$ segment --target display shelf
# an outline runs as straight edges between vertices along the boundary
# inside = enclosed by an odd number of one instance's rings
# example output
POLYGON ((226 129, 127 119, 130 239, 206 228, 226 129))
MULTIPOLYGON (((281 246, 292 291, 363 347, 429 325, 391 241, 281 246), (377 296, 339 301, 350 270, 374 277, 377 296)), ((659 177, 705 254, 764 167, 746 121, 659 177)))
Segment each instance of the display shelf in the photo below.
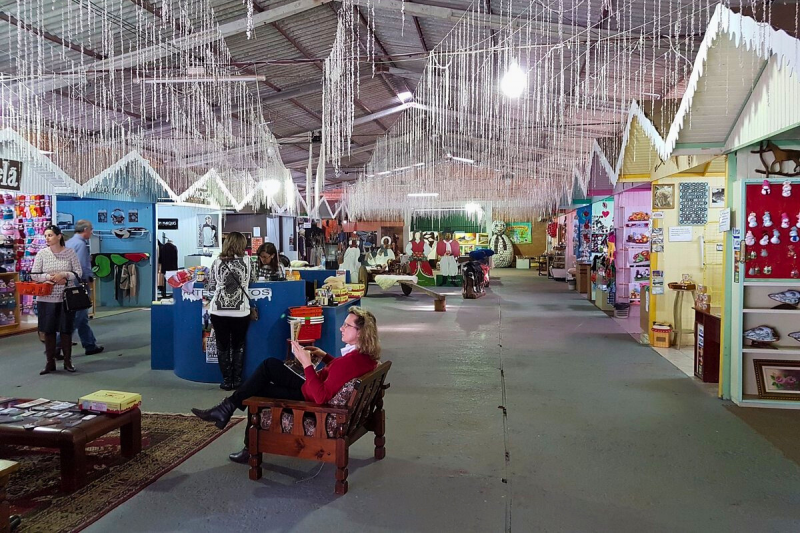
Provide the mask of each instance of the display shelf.
POLYGON ((761 399, 756 395, 744 395, 739 405, 748 407, 763 408, 773 408, 796 409, 800 409, 800 401, 778 400, 761 399))
POLYGON ((776 287, 790 285, 795 285, 800 284, 800 279, 792 279, 790 278, 783 281, 745 281, 743 285, 746 287, 776 287))
POLYGON ((800 314, 800 309, 789 310, 787 309, 779 309, 757 308, 747 308, 743 309, 743 313, 768 314, 800 314))
POLYGON ((798 348, 790 348, 779 346, 773 349, 771 348, 758 348, 750 346, 743 346, 742 351, 744 353, 754 353, 776 355, 782 356, 789 355, 800 355, 800 344, 798 348))

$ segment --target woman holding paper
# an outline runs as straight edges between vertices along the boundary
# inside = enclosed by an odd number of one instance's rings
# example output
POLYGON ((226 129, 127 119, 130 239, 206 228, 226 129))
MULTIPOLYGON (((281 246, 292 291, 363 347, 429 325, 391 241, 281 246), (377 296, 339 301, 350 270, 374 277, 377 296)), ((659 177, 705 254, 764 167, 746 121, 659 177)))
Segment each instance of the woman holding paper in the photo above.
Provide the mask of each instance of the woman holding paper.
MULTIPOLYGON (((297 341, 292 341, 292 352, 304 368, 304 377, 300 377, 284 365, 284 361, 274 358, 267 358, 250 378, 229 397, 216 406, 208 410, 192 409, 193 414, 206 421, 213 422, 220 430, 225 428, 236 409, 244 410, 243 401, 254 396, 291 400, 307 401, 322 404, 332 399, 346 383, 375 369, 381 353, 375 316, 371 313, 359 307, 351 307, 340 330, 342 339, 346 346, 341 351, 341 357, 334 357, 315 347, 304 348, 297 341), (319 358, 326 366, 318 372, 313 366, 312 357, 319 358)), ((247 463, 249 455, 246 444, 243 449, 228 456, 234 462, 247 463)))

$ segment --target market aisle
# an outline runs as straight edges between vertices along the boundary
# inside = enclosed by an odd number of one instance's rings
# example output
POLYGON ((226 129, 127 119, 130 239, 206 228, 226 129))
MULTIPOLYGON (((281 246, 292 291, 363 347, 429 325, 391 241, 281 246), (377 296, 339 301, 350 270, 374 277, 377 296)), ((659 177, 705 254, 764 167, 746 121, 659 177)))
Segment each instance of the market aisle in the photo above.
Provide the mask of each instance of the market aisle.
POLYGON ((778 441, 782 428, 797 428, 800 415, 797 411, 742 410, 709 394, 706 386, 688 377, 647 346, 638 345, 612 320, 597 311, 592 304, 557 283, 525 283, 513 274, 503 276, 504 287, 495 289, 500 295, 501 353, 506 381, 512 492, 512 527, 518 531, 800 531, 800 468, 766 440, 778 441), (741 419, 761 429, 761 435, 741 419))
MULTIPOLYGON (((407 299, 396 289, 383 292, 376 288, 364 302, 378 317, 386 358, 394 361, 387 398, 387 458, 375 464, 369 437, 351 447, 350 492, 344 497, 333 496, 333 467, 327 464, 319 474, 315 463, 267 455, 263 480, 251 482, 246 467, 227 462, 226 454, 241 444, 241 431, 229 432, 91 527, 86 531, 316 531, 339 530, 380 531, 504 531, 510 523, 511 531, 800 531, 798 453, 798 413, 735 409, 709 394, 650 348, 638 345, 609 318, 564 285, 523 271, 501 271, 488 296, 473 302, 450 296, 447 313, 433 313, 431 298, 414 293, 407 299)), ((140 312, 94 321, 93 326, 109 347, 110 355, 79 359, 78 375, 36 376, 42 361, 40 345, 32 335, 12 339, 12 354, 3 349, 0 390, 29 391, 35 396, 74 398, 92 388, 118 388, 143 392, 146 410, 180 412, 217 401, 223 396, 214 386, 184 382, 168 372, 149 371, 148 313, 140 312)))

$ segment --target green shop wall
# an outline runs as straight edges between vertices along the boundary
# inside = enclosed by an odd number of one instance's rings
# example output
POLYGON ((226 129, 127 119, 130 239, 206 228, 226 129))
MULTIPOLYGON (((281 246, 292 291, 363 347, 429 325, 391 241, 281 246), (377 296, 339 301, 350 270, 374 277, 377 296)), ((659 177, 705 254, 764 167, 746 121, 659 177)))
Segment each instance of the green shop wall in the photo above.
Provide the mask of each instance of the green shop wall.
POLYGON ((416 231, 457 232, 455 231, 474 233, 486 233, 486 228, 485 221, 476 221, 466 216, 464 212, 460 211, 444 214, 440 217, 436 216, 424 216, 414 215, 411 222, 411 229, 416 231))

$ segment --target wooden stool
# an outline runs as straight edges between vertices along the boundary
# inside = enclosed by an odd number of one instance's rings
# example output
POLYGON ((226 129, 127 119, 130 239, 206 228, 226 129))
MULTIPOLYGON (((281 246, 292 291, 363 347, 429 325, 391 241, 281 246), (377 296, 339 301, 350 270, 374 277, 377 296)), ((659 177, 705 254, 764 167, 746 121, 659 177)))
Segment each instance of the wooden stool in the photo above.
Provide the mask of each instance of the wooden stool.
POLYGON ((684 333, 694 333, 694 329, 683 329, 682 324, 682 308, 684 299, 684 295, 688 292, 693 296, 691 302, 693 306, 696 296, 695 289, 696 285, 685 285, 674 283, 670 283, 668 287, 676 292, 675 297, 673 311, 673 319, 674 323, 673 332, 675 336, 675 346, 679 351, 682 346, 682 337, 684 333))
POLYGON ((19 466, 17 463, 5 460, 0 460, 0 533, 9 533, 11 530, 9 518, 10 510, 10 505, 7 499, 6 489, 11 475, 14 472, 18 470, 19 466))

